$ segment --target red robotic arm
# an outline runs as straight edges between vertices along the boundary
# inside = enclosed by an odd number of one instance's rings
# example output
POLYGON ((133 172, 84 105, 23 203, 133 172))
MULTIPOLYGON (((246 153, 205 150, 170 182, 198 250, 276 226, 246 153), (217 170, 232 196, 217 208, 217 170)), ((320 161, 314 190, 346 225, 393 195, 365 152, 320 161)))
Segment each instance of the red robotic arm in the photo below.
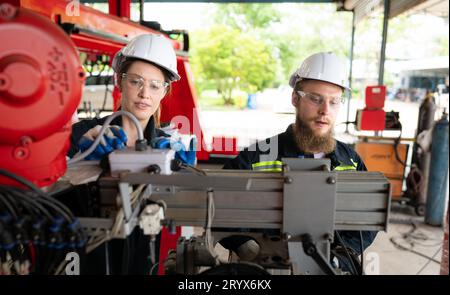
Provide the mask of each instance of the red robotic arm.
MULTIPOLYGON (((63 30, 48 19, 29 10, 2 3, 0 7, 0 64, 0 168, 9 171, 25 178, 40 186, 50 185, 66 172, 66 153, 70 143, 71 119, 80 101, 84 79, 84 72, 79 59, 79 55, 73 43, 63 30)), ((11 180, 0 176, 0 184, 18 185, 11 180)))

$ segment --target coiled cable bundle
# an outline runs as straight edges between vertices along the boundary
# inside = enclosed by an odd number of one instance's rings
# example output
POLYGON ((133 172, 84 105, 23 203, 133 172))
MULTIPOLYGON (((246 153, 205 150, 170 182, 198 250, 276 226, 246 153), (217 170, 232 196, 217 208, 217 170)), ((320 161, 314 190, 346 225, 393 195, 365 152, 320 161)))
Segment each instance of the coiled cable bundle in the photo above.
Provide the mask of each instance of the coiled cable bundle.
POLYGON ((86 240, 78 220, 66 206, 40 189, 32 183, 20 177, 0 168, 0 175, 13 179, 26 188, 21 188, 5 186, 0 186, 0 274, 6 275, 15 274, 25 275, 30 274, 61 274, 67 262, 65 257, 70 253, 78 255, 79 267, 84 259, 86 240))

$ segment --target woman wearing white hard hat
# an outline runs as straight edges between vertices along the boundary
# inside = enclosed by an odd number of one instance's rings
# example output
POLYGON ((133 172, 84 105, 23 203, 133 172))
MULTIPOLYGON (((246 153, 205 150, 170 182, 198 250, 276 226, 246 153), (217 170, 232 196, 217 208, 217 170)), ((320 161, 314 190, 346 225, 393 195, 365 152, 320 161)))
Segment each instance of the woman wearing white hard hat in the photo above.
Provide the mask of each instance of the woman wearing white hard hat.
MULTIPOLYGON (((170 92, 171 83, 180 79, 177 69, 176 55, 171 43, 168 39, 161 35, 144 34, 134 38, 115 55, 112 64, 115 75, 115 82, 121 94, 121 100, 120 109, 134 115, 142 128, 145 140, 149 143, 163 132, 156 128, 159 126, 159 109, 161 100, 170 92)), ((138 139, 138 131, 130 118, 126 116, 119 116, 110 122, 113 127, 106 130, 104 138, 97 147, 86 159, 100 159, 113 150, 125 146, 133 147, 138 139)), ((99 119, 85 120, 74 124, 72 128, 71 146, 67 156, 72 157, 80 150, 84 151, 90 147, 108 117, 99 119)))
MULTIPOLYGON (((169 40, 161 35, 138 35, 115 55, 112 65, 115 72, 115 82, 121 93, 120 111, 127 111, 136 117, 147 143, 151 143, 156 137, 165 136, 164 132, 157 128, 159 124, 158 113, 161 101, 170 91, 171 83, 180 79, 176 65, 176 54, 169 40)), ((125 240, 117 239, 98 245, 87 245, 88 255, 82 263, 82 274, 149 274, 151 269, 155 274, 157 270, 148 259, 150 252, 150 240, 138 227, 125 240)), ((129 116, 119 115, 110 122, 111 127, 106 131, 99 144, 95 149, 86 159, 104 159, 107 154, 116 149, 135 146, 138 135, 138 131, 129 116)), ((80 150, 85 151, 92 145, 102 126, 110 120, 112 115, 105 118, 79 121, 72 126, 71 147, 67 156, 72 157, 80 150)), ((75 187, 72 193, 73 197, 68 205, 76 212, 80 211, 84 214, 97 214, 92 207, 95 202, 96 193, 91 193, 90 184, 75 187)), ((159 237, 156 242, 154 257, 158 258, 159 237)), ((76 155, 72 160, 82 158, 83 156, 76 155)))

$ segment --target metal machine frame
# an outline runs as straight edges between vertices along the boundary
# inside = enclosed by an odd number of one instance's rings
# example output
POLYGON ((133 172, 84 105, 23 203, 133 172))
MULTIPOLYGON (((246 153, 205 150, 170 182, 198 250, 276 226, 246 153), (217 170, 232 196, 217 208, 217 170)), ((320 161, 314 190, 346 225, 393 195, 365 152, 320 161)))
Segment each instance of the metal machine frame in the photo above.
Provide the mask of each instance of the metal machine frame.
MULTIPOLYGON (((319 165, 316 171, 293 170, 285 164, 283 173, 269 173, 234 170, 206 170, 206 176, 188 173, 178 173, 170 175, 158 175, 143 173, 132 173, 123 175, 120 179, 105 176, 100 182, 109 194, 113 193, 112 187, 118 187, 124 211, 125 220, 122 233, 124 237, 129 234, 138 222, 139 206, 133 210, 129 201, 133 185, 149 184, 142 195, 144 199, 157 202, 164 201, 167 207, 165 211, 165 223, 180 226, 201 226, 205 225, 207 191, 213 194, 215 212, 211 227, 215 242, 229 235, 247 235, 256 241, 260 247, 259 253, 251 262, 269 270, 287 270, 294 274, 320 274, 329 273, 323 263, 328 263, 330 256, 330 244, 333 240, 335 230, 368 230, 372 231, 387 230, 390 207, 391 189, 389 182, 380 172, 329 172, 329 159, 327 165, 319 165), (306 254, 303 249, 307 243, 318 251, 306 254), (280 232, 274 235, 267 233, 280 232)), ((191 240, 180 239, 177 248, 177 259, 190 256, 181 263, 177 260, 175 273, 196 274, 203 267, 212 267, 216 265, 206 249, 202 238, 196 237, 191 240)), ((109 230, 112 223, 105 220, 81 218, 81 222, 87 228, 104 226, 104 230, 109 230)), ((296 159, 293 166, 302 167, 302 160, 310 170, 312 165, 304 160, 296 159)))

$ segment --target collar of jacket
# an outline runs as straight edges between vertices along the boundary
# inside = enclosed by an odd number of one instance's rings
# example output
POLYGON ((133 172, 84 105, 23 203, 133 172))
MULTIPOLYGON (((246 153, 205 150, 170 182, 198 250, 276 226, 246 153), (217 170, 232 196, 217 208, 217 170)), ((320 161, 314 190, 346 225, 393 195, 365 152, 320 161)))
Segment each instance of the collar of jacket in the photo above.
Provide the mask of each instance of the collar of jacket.
MULTIPOLYGON (((291 157, 296 158, 300 155, 302 155, 305 153, 299 149, 294 139, 293 124, 292 124, 287 127, 285 132, 281 134, 282 137, 279 141, 279 149, 284 157, 291 157)), ((341 150, 343 143, 336 140, 336 145, 335 150, 330 153, 326 154, 325 157, 330 159, 331 163, 331 170, 333 170, 339 166, 350 166, 348 165, 354 166, 350 158, 344 155, 341 150)))

